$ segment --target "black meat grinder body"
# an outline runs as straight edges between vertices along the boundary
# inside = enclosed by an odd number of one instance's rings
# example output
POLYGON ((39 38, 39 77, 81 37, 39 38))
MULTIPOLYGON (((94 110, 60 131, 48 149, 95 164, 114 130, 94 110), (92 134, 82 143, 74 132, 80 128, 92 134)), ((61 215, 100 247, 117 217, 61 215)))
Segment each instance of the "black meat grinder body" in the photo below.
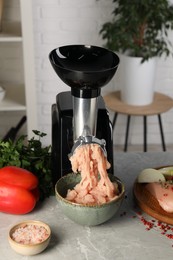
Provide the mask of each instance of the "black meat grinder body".
POLYGON ((70 91, 59 93, 56 98, 56 104, 52 104, 52 170, 54 184, 60 178, 68 173, 72 172, 71 165, 69 158, 69 154, 73 154, 76 148, 82 145, 94 143, 99 144, 104 154, 111 165, 109 172, 113 174, 113 151, 112 128, 107 110, 106 110, 103 99, 100 94, 101 92, 101 88, 111 80, 117 69, 119 62, 119 57, 114 53, 106 49, 100 47, 88 45, 68 45, 66 46, 62 46, 56 49, 52 50, 49 56, 50 61, 55 71, 64 83, 71 87, 71 93, 70 91))
MULTIPOLYGON (((56 182, 59 178, 72 171, 71 168, 71 164, 69 160, 68 156, 71 152, 73 145, 73 111, 71 91, 66 92, 62 92, 57 95, 56 100, 56 104, 52 104, 52 151, 53 181, 56 182)), ((108 112, 105 107, 103 99, 100 95, 98 99, 98 104, 96 133, 96 137, 100 139, 105 139, 106 143, 107 158, 112 167, 108 170, 109 173, 113 173, 113 150, 112 129, 112 125, 109 118, 108 112)))

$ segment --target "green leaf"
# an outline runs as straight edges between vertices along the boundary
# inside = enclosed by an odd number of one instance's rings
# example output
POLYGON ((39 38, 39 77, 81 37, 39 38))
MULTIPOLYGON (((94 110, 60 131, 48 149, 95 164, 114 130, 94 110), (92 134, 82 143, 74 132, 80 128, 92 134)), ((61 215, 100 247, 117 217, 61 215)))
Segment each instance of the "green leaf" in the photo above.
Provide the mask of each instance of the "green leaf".
POLYGON ((130 52, 131 55, 139 57, 143 57, 143 61, 144 61, 155 56, 165 55, 166 57, 173 53, 173 45, 169 43, 168 35, 168 31, 173 28, 173 5, 169 4, 168 0, 159 0, 155 1, 151 0, 135 0, 131 1, 127 0, 112 0, 114 5, 113 16, 111 23, 110 21, 103 24, 99 33, 101 34, 103 39, 106 41, 105 46, 113 51, 120 52, 130 52))
POLYGON ((52 180, 51 167, 51 146, 42 147, 42 139, 46 134, 36 130, 32 130, 35 136, 29 140, 27 140, 27 136, 22 136, 17 139, 15 143, 10 140, 7 142, 0 141, 0 168, 10 165, 21 167, 30 171, 37 176, 39 180, 40 198, 42 200, 47 197, 54 194, 54 189, 52 180))

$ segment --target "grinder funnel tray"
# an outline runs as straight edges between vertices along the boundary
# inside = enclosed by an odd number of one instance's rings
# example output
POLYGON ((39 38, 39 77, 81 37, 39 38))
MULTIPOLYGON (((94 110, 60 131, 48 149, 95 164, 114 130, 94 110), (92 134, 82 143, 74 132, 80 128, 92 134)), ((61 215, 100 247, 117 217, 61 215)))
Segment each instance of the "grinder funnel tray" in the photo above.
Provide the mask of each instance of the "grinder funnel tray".
POLYGON ((103 48, 95 46, 87 45, 66 45, 68 46, 63 46, 56 49, 52 50, 49 56, 52 65, 55 71, 64 83, 73 88, 89 88, 89 89, 102 87, 110 81, 114 75, 117 69, 119 62, 119 57, 115 53, 103 48))

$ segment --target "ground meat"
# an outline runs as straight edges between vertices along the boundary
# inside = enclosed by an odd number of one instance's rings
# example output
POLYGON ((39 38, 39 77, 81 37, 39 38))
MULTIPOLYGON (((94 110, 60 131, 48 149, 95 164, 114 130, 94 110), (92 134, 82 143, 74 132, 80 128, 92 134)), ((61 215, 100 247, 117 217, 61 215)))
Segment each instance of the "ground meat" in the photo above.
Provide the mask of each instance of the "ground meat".
POLYGON ((100 146, 96 144, 87 144, 78 147, 70 158, 71 163, 73 172, 81 172, 81 179, 80 183, 75 186, 73 190, 68 190, 66 198, 67 199, 74 202, 84 204, 101 204, 107 202, 111 200, 117 196, 118 192, 118 187, 117 183, 112 183, 109 178, 106 170, 110 168, 110 164, 104 154, 100 146))

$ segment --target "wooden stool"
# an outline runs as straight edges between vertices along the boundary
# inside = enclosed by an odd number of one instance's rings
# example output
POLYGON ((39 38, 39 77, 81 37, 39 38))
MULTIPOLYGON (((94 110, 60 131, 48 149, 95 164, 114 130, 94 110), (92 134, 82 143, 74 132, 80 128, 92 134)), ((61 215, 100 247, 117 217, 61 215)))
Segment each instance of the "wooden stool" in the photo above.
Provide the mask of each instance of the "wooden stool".
POLYGON ((117 117, 119 113, 122 114, 127 115, 127 120, 126 129, 125 140, 124 149, 125 153, 127 151, 128 143, 128 139, 130 123, 131 116, 143 116, 144 139, 144 144, 143 149, 145 153, 147 150, 147 116, 156 115, 158 116, 158 120, 159 124, 163 151, 166 151, 166 147, 164 137, 162 122, 161 117, 161 113, 163 113, 169 110, 173 107, 173 99, 166 95, 156 92, 155 92, 153 101, 151 104, 144 106, 135 106, 129 105, 121 101, 120 95, 120 91, 114 91, 116 92, 112 92, 105 96, 103 98, 105 102, 106 107, 112 111, 115 112, 112 124, 113 128, 114 129, 117 117))

